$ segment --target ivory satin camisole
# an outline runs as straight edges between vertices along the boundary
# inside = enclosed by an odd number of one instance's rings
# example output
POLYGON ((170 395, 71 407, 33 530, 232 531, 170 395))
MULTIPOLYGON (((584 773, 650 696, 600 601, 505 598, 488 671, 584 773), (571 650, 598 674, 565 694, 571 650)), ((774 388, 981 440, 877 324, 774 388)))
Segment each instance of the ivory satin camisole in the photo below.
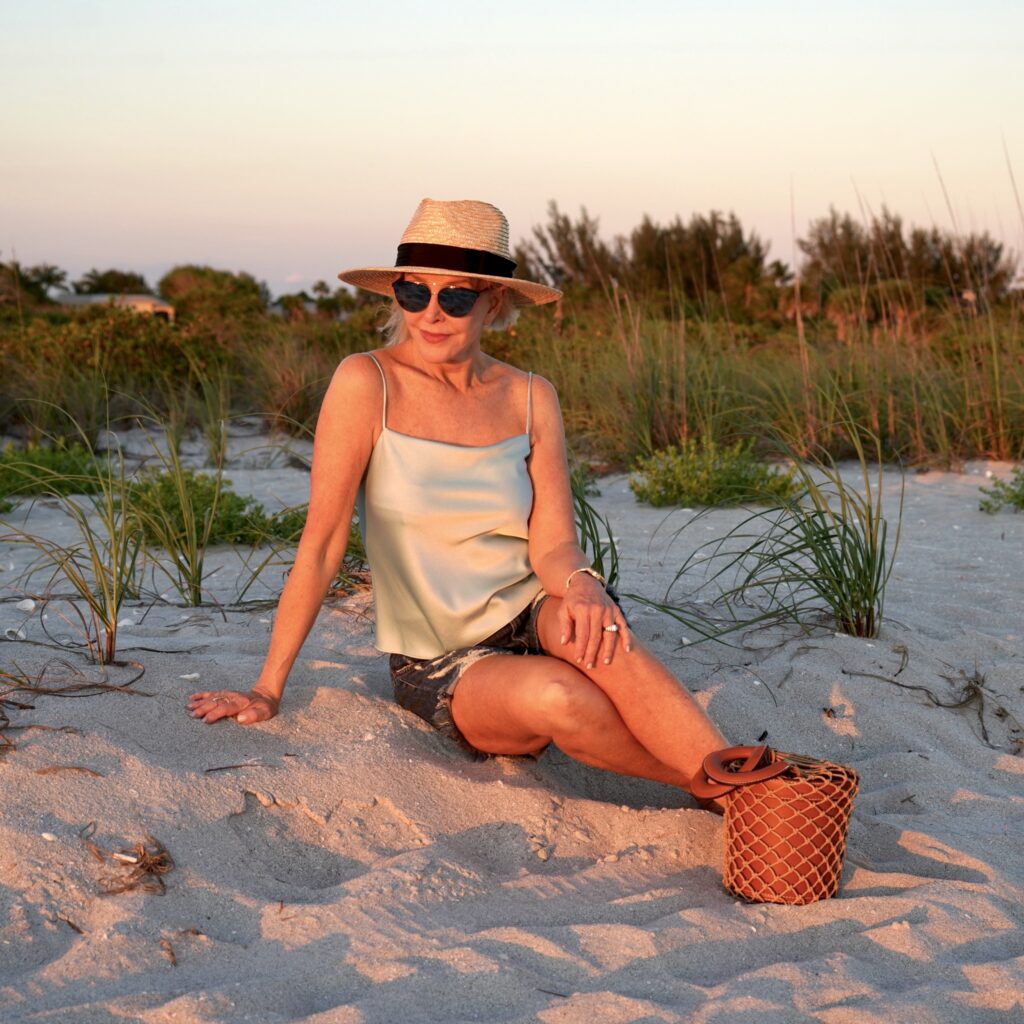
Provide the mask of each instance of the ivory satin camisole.
POLYGON ((532 414, 532 373, 529 378, 525 433, 485 446, 468 446, 416 437, 393 431, 387 427, 387 379, 379 362, 371 355, 384 383, 382 429, 371 454, 357 500, 360 525, 371 570, 376 616, 376 647, 382 651, 425 660, 480 642, 520 613, 542 589, 528 558, 528 526, 534 492, 526 463, 530 450, 530 425, 532 414))

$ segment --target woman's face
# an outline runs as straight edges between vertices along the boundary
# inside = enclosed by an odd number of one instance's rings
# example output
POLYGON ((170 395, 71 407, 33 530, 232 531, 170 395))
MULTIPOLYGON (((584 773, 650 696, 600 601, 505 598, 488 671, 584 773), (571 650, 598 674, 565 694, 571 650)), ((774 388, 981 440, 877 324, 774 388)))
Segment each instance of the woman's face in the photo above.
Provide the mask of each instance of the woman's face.
POLYGON ((406 281, 424 285, 431 290, 430 300, 426 308, 419 312, 402 311, 408 335, 421 353, 431 362, 456 362, 471 356, 478 348, 483 327, 494 319, 500 305, 502 288, 486 281, 469 277, 409 273, 403 276, 406 281), (479 292, 479 297, 467 315, 459 317, 446 314, 437 301, 440 290, 453 287, 466 288, 479 292))

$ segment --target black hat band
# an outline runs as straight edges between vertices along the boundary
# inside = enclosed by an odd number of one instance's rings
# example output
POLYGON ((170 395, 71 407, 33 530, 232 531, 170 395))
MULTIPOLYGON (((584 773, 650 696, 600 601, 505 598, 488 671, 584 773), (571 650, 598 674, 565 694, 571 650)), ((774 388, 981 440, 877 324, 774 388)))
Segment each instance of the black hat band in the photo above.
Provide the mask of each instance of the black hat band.
POLYGON ((396 267, 419 266, 472 274, 485 274, 489 276, 512 278, 516 262, 486 251, 440 244, 422 243, 406 243, 398 246, 396 267))

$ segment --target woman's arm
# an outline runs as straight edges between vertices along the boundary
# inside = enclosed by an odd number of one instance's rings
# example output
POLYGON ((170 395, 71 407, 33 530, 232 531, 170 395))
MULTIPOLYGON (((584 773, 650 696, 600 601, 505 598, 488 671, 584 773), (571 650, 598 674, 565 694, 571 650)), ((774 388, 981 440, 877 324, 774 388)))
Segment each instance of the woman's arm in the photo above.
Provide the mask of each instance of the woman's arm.
POLYGON ((573 643, 573 659, 591 668, 599 657, 607 663, 613 658, 617 636, 629 651, 631 638, 622 613, 597 579, 587 574, 574 571, 590 565, 579 545, 567 461, 564 429, 556 391, 544 378, 534 377, 533 398, 532 450, 529 465, 534 492, 534 503, 529 526, 529 553, 532 566, 548 594, 562 599, 559 611, 562 643, 573 643), (604 627, 614 623, 619 632, 605 632, 604 627))
POLYGON ((291 668, 317 616, 329 586, 345 555, 357 491, 380 427, 383 390, 379 371, 367 357, 349 356, 337 368, 320 410, 314 441, 309 510, 295 559, 280 597, 268 651, 259 677, 249 693, 226 691, 229 700, 206 692, 194 694, 189 706, 194 716, 209 722, 231 715, 244 725, 274 716, 291 668))

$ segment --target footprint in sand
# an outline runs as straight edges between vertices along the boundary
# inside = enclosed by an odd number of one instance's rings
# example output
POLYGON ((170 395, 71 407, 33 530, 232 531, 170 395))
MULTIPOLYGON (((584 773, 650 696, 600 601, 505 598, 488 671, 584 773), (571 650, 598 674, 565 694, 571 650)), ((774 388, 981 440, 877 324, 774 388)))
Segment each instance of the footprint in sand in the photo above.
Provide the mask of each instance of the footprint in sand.
POLYGON ((20 893, 0 885, 0 965, 7 980, 38 969, 61 958, 78 938, 78 928, 56 908, 51 897, 36 885, 20 893))
POLYGON ((245 890, 264 898, 319 902, 318 892, 349 882, 396 855, 428 846, 431 840, 421 828, 389 800, 375 797, 368 801, 344 800, 325 817, 320 817, 301 804, 288 804, 268 795, 245 792, 243 809, 226 817, 225 826, 243 850, 233 862, 245 890))
POLYGON ((329 823, 335 834, 340 849, 350 856, 369 864, 405 851, 429 845, 432 838, 412 819, 387 797, 375 797, 368 801, 343 800, 331 813, 329 823))
POLYGON ((226 827, 244 850, 233 863, 235 870, 248 878, 251 888, 262 897, 302 900, 304 891, 308 900, 318 899, 313 893, 338 885, 365 872, 366 865, 336 849, 331 829, 325 829, 300 810, 272 804, 266 806, 254 794, 246 792, 242 811, 227 816, 226 827))

